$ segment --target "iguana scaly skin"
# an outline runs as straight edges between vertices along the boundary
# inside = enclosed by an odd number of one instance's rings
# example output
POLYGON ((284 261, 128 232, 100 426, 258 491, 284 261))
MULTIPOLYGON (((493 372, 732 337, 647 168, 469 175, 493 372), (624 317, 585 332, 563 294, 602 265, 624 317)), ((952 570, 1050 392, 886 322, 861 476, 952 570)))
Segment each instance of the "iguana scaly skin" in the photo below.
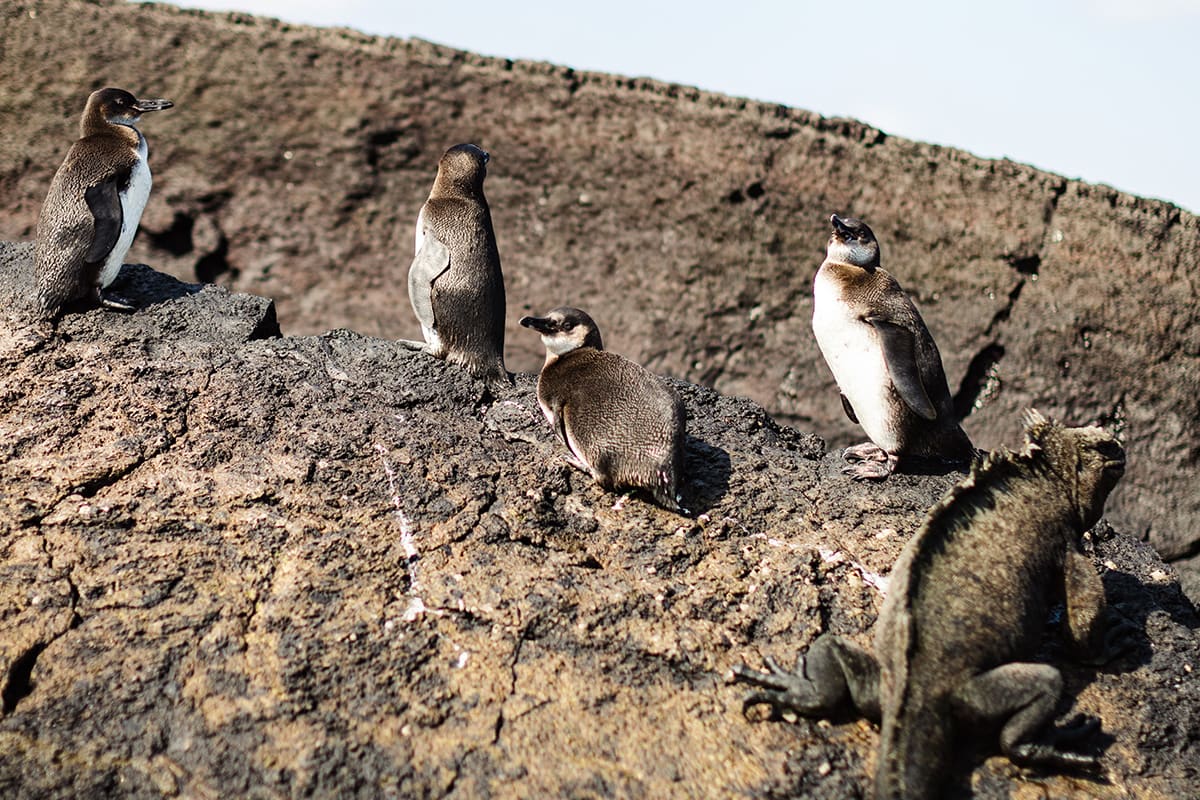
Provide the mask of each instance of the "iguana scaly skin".
MULTIPOLYGON (((967 733, 984 721, 1000 723, 1000 750, 1014 762, 1055 767, 1095 767, 1096 758, 1032 740, 1053 716, 1063 679, 1054 666, 1026 661, 1036 652, 1052 602, 1065 599, 1064 631, 1071 644, 1081 653, 1095 653, 1106 648, 1103 586, 1089 559, 1080 551, 1081 536, 1100 519, 1106 499, 1124 472, 1124 451, 1113 436, 1099 427, 1066 428, 1031 411, 1026 414, 1025 446, 1018 454, 1002 450, 989 455, 930 509, 919 531, 906 545, 893 569, 875 633, 874 654, 831 633, 819 636, 792 674, 769 662, 771 674, 735 667, 736 677, 763 688, 746 697, 746 705, 765 703, 809 716, 827 716, 848 699, 867 718, 880 722, 880 745, 874 795, 877 799, 936 797, 946 774, 956 732, 967 733)), ((1089 732, 1094 728, 1060 732, 1059 740, 1089 732)))

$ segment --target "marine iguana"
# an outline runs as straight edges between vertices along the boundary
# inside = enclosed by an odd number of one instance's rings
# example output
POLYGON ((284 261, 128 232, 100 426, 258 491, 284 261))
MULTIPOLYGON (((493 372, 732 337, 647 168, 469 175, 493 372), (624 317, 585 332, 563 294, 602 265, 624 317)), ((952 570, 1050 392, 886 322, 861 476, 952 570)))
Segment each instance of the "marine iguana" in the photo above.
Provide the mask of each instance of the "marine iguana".
MULTIPOLYGON (((1080 547, 1081 536, 1100 519, 1106 499, 1124 472, 1124 450, 1114 437, 1100 427, 1066 428, 1031 410, 1026 413, 1024 448, 1017 454, 1002 449, 988 456, 933 506, 895 564, 875 632, 874 653, 831 633, 819 636, 792 674, 768 659, 770 674, 735 666, 734 677, 762 688, 746 696, 746 707, 762 703, 808 716, 828 716, 847 699, 864 716, 881 723, 875 799, 935 797, 947 773, 957 724, 1001 723, 999 748, 1014 763, 1062 768, 1095 768, 1097 758, 1032 740, 1052 717, 1062 689, 1062 675, 1050 664, 1032 663, 1052 602, 1065 599, 1064 633, 1075 649, 1089 654, 1104 650, 1112 634, 1126 633, 1131 622, 1105 630, 1103 583, 1080 547)), ((1059 731, 1059 742, 1093 731, 1094 722, 1059 731)))

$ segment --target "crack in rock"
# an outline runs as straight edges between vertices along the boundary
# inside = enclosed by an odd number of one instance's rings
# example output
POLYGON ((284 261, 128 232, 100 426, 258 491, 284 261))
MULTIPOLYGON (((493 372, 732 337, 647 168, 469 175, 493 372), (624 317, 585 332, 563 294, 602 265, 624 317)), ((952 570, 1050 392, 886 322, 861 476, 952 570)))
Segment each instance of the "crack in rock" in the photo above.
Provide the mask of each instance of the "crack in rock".
POLYGON ((532 622, 525 624, 519 631, 509 666, 511 679, 508 691, 499 705, 496 722, 494 726, 492 744, 498 745, 506 720, 504 712, 504 708, 509 699, 515 694, 518 680, 517 667, 523 646, 533 626, 532 622))

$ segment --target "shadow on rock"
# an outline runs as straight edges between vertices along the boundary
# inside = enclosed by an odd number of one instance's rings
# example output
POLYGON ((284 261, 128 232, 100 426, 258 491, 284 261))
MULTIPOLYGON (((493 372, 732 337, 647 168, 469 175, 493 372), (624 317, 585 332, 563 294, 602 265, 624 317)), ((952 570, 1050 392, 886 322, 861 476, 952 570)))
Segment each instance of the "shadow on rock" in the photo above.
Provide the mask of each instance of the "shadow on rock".
POLYGON ((706 512, 720 504, 729 489, 731 470, 731 459, 729 453, 723 449, 689 435, 687 439, 685 458, 685 477, 681 490, 684 500, 683 505, 694 515, 706 512))
MULTIPOLYGON (((1173 622, 1189 630, 1200 628, 1200 617, 1195 606, 1182 590, 1177 578, 1169 568, 1165 568, 1157 553, 1151 545, 1127 536, 1120 536, 1105 519, 1091 531, 1093 557, 1102 568, 1102 578, 1109 607, 1135 625, 1145 639, 1154 611, 1165 612, 1173 622), (1120 564, 1123 569, 1116 569, 1115 564, 1120 564)), ((1147 661, 1150 656, 1148 641, 1144 654, 1147 661)))
POLYGON ((180 281, 172 276, 157 271, 143 264, 125 264, 111 288, 128 300, 138 309, 181 298, 198 293, 204 288, 204 284, 190 284, 180 281))

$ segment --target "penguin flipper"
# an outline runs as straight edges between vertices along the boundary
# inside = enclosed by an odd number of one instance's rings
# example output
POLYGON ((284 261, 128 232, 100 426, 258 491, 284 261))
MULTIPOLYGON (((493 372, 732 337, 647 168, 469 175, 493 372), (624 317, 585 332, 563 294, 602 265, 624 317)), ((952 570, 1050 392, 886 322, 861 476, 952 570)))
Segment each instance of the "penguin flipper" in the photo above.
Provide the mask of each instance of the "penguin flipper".
POLYGON ((912 332, 903 326, 881 316, 869 316, 864 319, 879 333, 885 362, 890 376, 901 398, 919 416, 930 421, 937 419, 937 412, 925 389, 918 367, 915 340, 912 332))
POLYGON ((450 267, 450 253, 444 244, 430 232, 426 232, 420 249, 414 258, 409 270, 408 285, 411 304, 423 330, 436 331, 436 327, 432 301, 432 291, 435 280, 450 267))
POLYGON ((563 457, 570 465, 584 472, 597 477, 583 456, 577 449, 576 444, 568 432, 566 418, 566 406, 561 404, 551 410, 554 412, 553 428, 557 436, 566 448, 569 454, 563 457))
POLYGON ((103 262, 117 243, 123 223, 123 212, 120 200, 117 175, 88 188, 85 192, 85 200, 92 214, 94 222, 94 232, 92 241, 84 257, 85 263, 94 264, 103 262))
POLYGON ((849 400, 844 393, 840 393, 840 397, 843 408, 850 421, 856 424, 860 424, 859 421, 849 400))

